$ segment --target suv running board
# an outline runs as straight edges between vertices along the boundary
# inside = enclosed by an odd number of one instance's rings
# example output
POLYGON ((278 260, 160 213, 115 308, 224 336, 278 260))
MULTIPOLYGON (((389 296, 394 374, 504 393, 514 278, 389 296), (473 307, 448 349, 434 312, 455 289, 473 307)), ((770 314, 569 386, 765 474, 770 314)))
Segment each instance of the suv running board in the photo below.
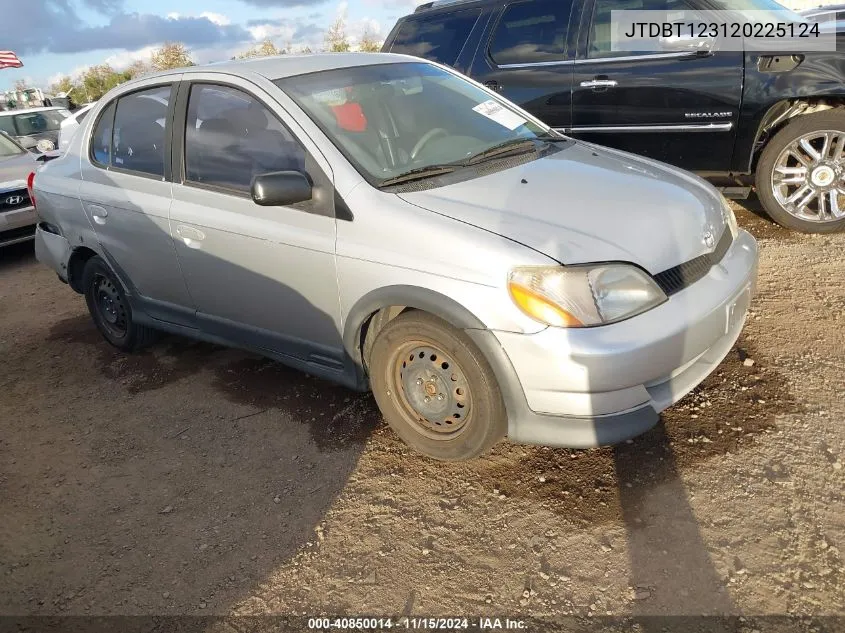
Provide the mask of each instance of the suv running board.
POLYGON ((727 198, 732 199, 747 199, 751 192, 751 187, 730 186, 726 187, 718 187, 719 191, 727 198))

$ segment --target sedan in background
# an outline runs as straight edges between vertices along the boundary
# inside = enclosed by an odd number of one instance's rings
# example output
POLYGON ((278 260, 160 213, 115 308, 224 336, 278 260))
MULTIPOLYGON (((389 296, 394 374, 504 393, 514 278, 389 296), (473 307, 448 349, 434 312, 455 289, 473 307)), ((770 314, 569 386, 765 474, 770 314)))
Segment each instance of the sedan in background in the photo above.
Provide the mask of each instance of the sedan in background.
POLYGON ((4 133, 0 133, 0 248, 33 239, 35 231, 36 215, 27 186, 29 175, 34 172, 38 164, 37 159, 19 144, 4 133))
POLYGON ((52 107, 46 108, 36 108, 12 110, 0 112, 0 130, 14 138, 27 150, 34 153, 45 153, 57 149, 59 141, 59 132, 62 122, 72 114, 65 108, 52 107))

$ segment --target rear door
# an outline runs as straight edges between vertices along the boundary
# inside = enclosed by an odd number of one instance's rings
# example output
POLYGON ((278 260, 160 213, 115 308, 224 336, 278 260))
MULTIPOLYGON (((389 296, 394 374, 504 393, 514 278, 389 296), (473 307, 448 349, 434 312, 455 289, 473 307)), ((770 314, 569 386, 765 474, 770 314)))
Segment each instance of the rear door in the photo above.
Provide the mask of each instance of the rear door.
POLYGON ((727 171, 730 165, 742 94, 743 52, 719 50, 716 43, 712 53, 672 52, 641 54, 612 50, 611 29, 611 10, 706 10, 691 0, 587 0, 581 24, 578 58, 574 66, 572 134, 576 137, 664 161, 690 170, 709 171, 727 171))
POLYGON ((131 284, 130 292, 144 303, 144 310, 155 318, 187 325, 192 323, 194 310, 182 276, 170 234, 169 215, 172 199, 170 176, 170 139, 173 103, 178 81, 169 78, 148 81, 132 91, 121 95, 100 111, 81 161, 80 197, 85 211, 99 239, 104 255, 125 283, 131 284))
POLYGON ((530 112, 552 127, 569 128, 571 120, 571 88, 575 42, 576 36, 570 37, 570 24, 574 9, 572 0, 525 0, 506 4, 493 21, 486 37, 474 60, 470 74, 474 78, 530 112))

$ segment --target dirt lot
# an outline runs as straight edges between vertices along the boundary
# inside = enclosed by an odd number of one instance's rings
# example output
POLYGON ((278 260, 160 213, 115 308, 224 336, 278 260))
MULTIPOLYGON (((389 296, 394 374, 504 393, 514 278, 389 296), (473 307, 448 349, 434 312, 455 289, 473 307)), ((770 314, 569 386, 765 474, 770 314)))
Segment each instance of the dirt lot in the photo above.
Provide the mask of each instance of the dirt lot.
POLYGON ((814 237, 791 234, 756 216, 753 202, 738 217, 760 240, 762 251, 759 289, 745 333, 725 364, 646 436, 611 450, 569 451, 500 444, 489 457, 464 465, 442 465, 411 454, 382 423, 372 400, 240 352, 168 337, 141 355, 125 356, 111 349, 93 328, 83 301, 34 260, 29 246, 0 252, 0 614, 241 614, 342 613, 455 615, 658 614, 845 614, 845 515, 843 499, 845 448, 845 235, 814 237))

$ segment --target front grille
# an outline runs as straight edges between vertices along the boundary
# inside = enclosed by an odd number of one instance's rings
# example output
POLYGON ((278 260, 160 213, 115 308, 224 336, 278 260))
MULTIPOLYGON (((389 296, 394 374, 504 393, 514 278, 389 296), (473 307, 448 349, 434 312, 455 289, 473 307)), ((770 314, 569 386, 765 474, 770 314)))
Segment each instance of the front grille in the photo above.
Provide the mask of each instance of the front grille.
POLYGON ((0 196, 0 213, 11 211, 31 206, 31 202, 26 188, 4 192, 0 196))
POLYGON ((703 255, 655 275, 656 282, 666 295, 670 296, 686 288, 706 276, 712 267, 723 259, 732 244, 733 238, 730 229, 726 226, 722 236, 713 252, 703 255))
POLYGON ((0 244, 22 238, 34 237, 36 229, 36 225, 31 225, 5 231, 0 231, 0 244))

